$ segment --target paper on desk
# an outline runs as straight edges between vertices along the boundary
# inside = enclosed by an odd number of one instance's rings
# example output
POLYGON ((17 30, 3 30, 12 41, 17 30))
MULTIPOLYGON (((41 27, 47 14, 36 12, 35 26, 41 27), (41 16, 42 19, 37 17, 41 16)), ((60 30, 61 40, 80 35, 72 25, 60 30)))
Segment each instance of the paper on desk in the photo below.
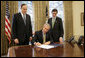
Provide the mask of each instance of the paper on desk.
POLYGON ((36 47, 38 47, 46 49, 50 49, 55 47, 54 46, 48 45, 43 45, 39 46, 36 47))

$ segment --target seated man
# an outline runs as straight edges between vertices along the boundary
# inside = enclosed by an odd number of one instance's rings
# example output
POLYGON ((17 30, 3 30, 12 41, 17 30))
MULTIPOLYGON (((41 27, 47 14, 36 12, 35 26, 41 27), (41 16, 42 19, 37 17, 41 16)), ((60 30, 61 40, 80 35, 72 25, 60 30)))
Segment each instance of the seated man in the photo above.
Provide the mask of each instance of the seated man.
POLYGON ((43 44, 47 45, 51 43, 52 42, 53 42, 52 38, 50 37, 50 33, 48 33, 49 29, 50 29, 50 25, 46 23, 45 25, 44 23, 43 29, 39 31, 36 31, 35 34, 34 39, 32 40, 34 44, 35 45, 39 45, 43 44))

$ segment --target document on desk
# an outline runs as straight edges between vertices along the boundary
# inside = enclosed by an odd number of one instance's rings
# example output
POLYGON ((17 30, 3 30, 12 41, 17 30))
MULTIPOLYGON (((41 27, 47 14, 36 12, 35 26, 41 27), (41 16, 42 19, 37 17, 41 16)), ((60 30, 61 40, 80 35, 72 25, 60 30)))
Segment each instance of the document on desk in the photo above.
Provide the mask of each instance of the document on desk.
POLYGON ((36 46, 38 47, 46 49, 50 49, 55 47, 51 45, 42 45, 40 46, 36 46))

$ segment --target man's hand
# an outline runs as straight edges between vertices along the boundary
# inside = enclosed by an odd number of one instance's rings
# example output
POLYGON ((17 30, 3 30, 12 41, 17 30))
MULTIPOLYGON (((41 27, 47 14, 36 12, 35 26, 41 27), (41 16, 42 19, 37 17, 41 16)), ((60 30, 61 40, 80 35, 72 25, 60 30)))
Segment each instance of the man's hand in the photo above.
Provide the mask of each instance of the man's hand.
POLYGON ((61 45, 63 42, 63 38, 61 37, 59 39, 61 45))
POLYGON ((20 41, 16 38, 17 39, 14 39, 15 44, 18 44, 19 42, 20 41))
POLYGON ((50 44, 50 41, 47 42, 43 44, 48 45, 50 44))
POLYGON ((32 41, 32 37, 30 37, 29 41, 32 41))
POLYGON ((37 41, 37 44, 35 41, 34 45, 40 46, 42 44, 38 42, 37 41))

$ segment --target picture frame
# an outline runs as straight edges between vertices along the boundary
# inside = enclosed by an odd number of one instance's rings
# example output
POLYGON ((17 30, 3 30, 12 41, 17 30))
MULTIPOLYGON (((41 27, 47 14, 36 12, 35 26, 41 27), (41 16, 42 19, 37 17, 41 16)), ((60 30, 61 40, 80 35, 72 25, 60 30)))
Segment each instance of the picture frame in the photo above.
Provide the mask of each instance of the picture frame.
POLYGON ((81 26, 84 26, 84 13, 81 13, 81 26))

